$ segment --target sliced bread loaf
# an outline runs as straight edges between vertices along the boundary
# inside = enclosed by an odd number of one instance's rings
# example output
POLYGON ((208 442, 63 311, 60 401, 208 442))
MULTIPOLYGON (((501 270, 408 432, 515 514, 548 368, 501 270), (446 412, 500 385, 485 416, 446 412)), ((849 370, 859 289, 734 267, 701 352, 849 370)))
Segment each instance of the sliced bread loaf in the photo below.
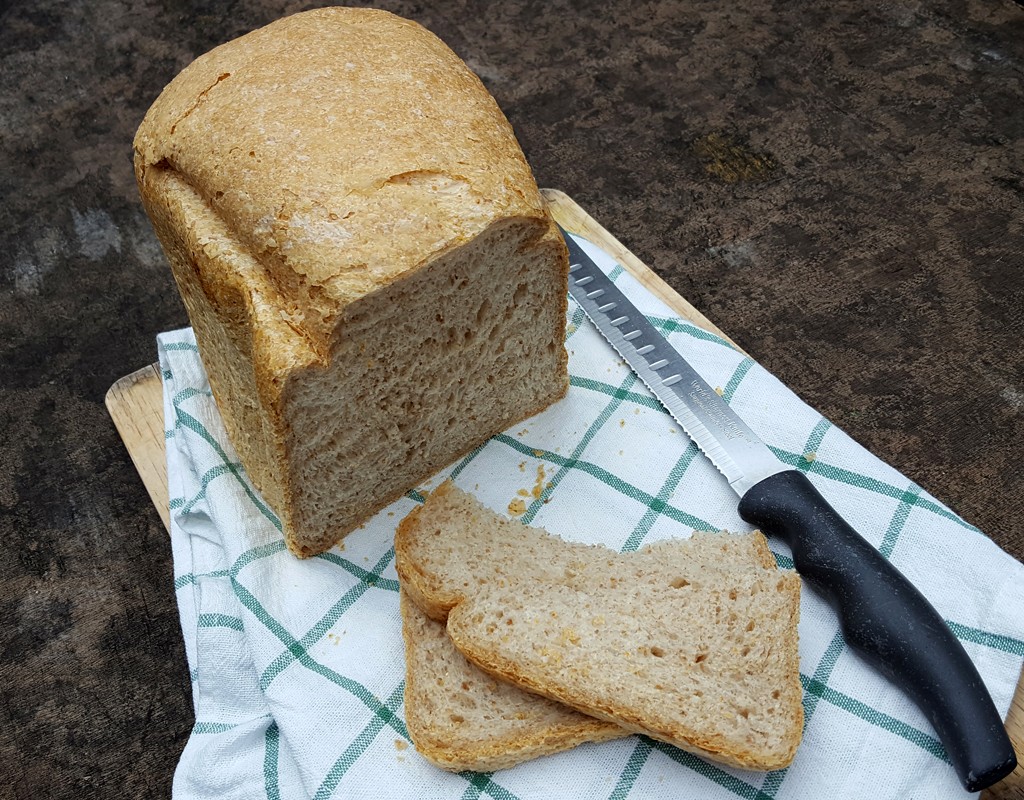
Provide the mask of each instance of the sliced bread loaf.
POLYGON ((565 244, 551 219, 511 127, 481 82, 447 46, 418 24, 375 9, 332 7, 292 14, 201 55, 172 81, 149 110, 135 137, 135 169, 141 196, 180 289, 227 433, 253 483, 279 518, 287 546, 300 557, 321 553, 404 492, 493 435, 564 396, 568 385, 564 339, 568 261, 565 244))
POLYGON ((803 718, 797 640, 800 580, 795 573, 777 570, 763 536, 697 533, 689 539, 658 542, 635 553, 620 553, 598 546, 570 543, 498 516, 448 483, 401 523, 396 539, 397 567, 405 592, 434 619, 447 619, 447 632, 462 654, 488 672, 599 718, 724 763, 751 769, 777 769, 791 762, 800 739, 803 718))
POLYGON ((448 770, 491 771, 510 767, 523 761, 574 747, 584 742, 598 742, 629 735, 621 726, 585 715, 546 698, 526 692, 509 683, 495 678, 470 663, 456 648, 446 633, 444 623, 429 618, 402 592, 400 603, 406 654, 405 714, 407 727, 418 752, 436 765, 448 770))

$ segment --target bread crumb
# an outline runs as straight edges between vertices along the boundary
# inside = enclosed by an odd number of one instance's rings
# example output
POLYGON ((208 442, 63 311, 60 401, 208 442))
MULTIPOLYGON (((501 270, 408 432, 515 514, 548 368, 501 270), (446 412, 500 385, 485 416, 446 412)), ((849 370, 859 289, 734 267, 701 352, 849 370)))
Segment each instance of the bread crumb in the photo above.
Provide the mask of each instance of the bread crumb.
POLYGON ((641 409, 639 408, 635 408, 633 413, 636 415, 638 415, 641 413, 641 409))
POLYGON ((530 496, 530 492, 526 489, 522 488, 517 491, 518 495, 525 498, 530 496))
POLYGON ((396 750, 403 751, 408 748, 408 744, 406 741, 399 739, 395 739, 394 743, 396 750))
POLYGON ((625 419, 620 419, 619 425, 621 426, 619 427, 624 427, 625 425, 625 419))
POLYGON ((508 506, 509 513, 516 515, 521 515, 525 513, 527 509, 523 500, 518 498, 511 501, 508 506))
POLYGON ((539 458, 543 457, 544 453, 542 450, 537 449, 533 449, 533 455, 538 458, 539 458))
POLYGON ((576 329, 577 331, 577 326, 574 324, 570 323, 567 327, 567 332, 570 334, 575 333, 576 329))
POLYGON ((804 455, 804 459, 809 462, 814 462, 816 459, 816 451, 810 451, 804 455))
POLYGON ((724 396, 724 390, 720 387, 716 386, 714 390, 719 396, 724 396))
POLYGON ((521 472, 525 472, 526 463, 527 462, 523 461, 519 463, 519 469, 521 472))
POLYGON ((539 499, 542 493, 547 486, 545 486, 544 481, 546 474, 543 464, 539 464, 537 468, 537 475, 536 482, 532 490, 532 495, 535 499, 539 499))

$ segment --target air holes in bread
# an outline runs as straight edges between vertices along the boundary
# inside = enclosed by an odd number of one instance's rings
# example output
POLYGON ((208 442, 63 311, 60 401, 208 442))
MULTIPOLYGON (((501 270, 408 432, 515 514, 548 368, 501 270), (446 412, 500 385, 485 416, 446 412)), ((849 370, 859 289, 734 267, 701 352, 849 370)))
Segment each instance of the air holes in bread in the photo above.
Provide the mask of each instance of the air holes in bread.
POLYGON ((476 314, 476 321, 477 325, 483 325, 488 317, 491 305, 489 300, 485 298, 479 307, 476 314))

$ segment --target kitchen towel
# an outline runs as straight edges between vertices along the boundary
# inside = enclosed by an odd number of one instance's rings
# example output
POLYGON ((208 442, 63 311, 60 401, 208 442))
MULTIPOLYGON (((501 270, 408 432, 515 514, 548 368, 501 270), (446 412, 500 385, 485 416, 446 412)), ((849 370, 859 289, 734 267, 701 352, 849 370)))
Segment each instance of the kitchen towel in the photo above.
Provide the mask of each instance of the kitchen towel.
MULTIPOLYGON (((566 334, 571 386, 566 399, 495 437, 385 509, 318 558, 299 560, 286 551, 277 517, 253 488, 224 432, 190 328, 160 335, 175 585, 191 677, 196 721, 174 776, 174 798, 493 798, 499 800, 538 798, 961 798, 965 795, 928 721, 906 697, 868 666, 844 643, 832 610, 805 583, 801 598, 800 655, 806 724, 803 742, 790 768, 766 773, 731 770, 640 735, 579 748, 492 773, 446 773, 422 759, 410 741, 403 717, 404 661, 392 540, 397 523, 447 477, 490 507, 564 537, 625 550, 699 530, 750 530, 736 513, 737 498, 723 478, 617 356, 570 298, 566 334)), ((600 249, 580 239, 584 248, 785 463, 806 473, 837 510, 930 599, 967 649, 1005 717, 1024 659, 1024 567, 925 491, 862 448, 807 405, 759 365, 712 333, 681 320, 600 249)), ((780 566, 792 567, 785 544, 769 540, 780 566)))

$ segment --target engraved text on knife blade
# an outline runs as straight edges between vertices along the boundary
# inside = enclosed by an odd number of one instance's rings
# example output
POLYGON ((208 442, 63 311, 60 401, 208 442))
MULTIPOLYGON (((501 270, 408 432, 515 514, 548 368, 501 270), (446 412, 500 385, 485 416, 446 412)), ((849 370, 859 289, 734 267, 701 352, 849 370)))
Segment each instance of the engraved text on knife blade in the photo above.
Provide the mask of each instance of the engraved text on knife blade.
MULTIPOLYGON (((708 396, 708 385, 696 380, 691 380, 689 386, 689 395, 695 404, 703 410, 708 417, 712 418, 723 432, 727 439, 739 438, 754 444, 754 441, 735 420, 723 413, 721 408, 713 402, 707 404, 704 398, 708 396)), ((719 396, 714 392, 716 401, 719 396)))

